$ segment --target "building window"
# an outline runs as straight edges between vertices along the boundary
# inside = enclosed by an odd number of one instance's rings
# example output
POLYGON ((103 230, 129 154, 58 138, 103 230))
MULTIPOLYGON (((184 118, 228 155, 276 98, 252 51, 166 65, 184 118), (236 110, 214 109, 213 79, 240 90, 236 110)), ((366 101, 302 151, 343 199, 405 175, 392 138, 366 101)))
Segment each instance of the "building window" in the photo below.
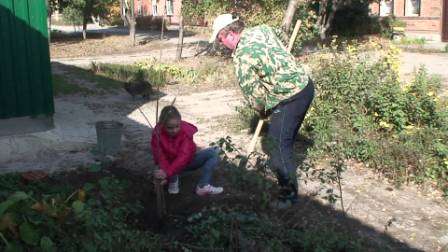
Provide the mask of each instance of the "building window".
POLYGON ((393 0, 381 0, 380 5, 379 12, 380 16, 388 16, 393 15, 393 0))
POLYGON ((158 16, 157 5, 157 0, 152 0, 152 15, 154 16, 158 16))
POLYGON ((174 15, 173 10, 173 1, 171 0, 166 0, 166 13, 169 17, 170 16, 174 15))
POLYGON ((405 16, 420 16, 421 2, 421 0, 406 0, 405 5, 405 16))

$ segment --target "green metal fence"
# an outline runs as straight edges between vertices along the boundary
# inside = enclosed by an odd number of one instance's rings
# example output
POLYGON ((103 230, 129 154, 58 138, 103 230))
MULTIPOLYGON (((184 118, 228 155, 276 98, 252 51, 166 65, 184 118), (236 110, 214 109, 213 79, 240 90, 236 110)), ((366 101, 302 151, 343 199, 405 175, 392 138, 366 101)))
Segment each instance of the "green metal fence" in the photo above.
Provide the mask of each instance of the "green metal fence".
POLYGON ((0 0, 0 119, 29 116, 46 115, 50 115, 54 113, 53 95, 52 91, 47 24, 47 13, 45 0, 0 0))

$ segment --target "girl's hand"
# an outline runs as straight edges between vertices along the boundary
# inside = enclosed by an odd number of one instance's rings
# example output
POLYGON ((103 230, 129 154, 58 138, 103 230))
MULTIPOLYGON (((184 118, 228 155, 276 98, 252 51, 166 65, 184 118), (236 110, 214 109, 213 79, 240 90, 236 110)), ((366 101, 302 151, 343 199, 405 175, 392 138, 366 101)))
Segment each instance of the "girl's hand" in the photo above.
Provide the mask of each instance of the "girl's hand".
POLYGON ((161 169, 159 169, 155 171, 154 174, 155 178, 159 179, 164 180, 166 179, 167 175, 165 171, 161 169))
POLYGON ((159 179, 154 177, 153 181, 154 185, 164 185, 168 183, 168 180, 166 179, 159 179))

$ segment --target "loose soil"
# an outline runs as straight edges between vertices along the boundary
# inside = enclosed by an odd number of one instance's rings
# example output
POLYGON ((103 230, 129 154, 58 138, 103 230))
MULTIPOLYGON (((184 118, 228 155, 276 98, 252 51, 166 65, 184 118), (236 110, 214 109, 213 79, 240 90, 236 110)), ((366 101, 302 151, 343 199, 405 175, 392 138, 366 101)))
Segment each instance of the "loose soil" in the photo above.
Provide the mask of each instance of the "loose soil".
MULTIPOLYGON (((411 185, 398 188, 384 178, 358 163, 351 162, 343 178, 343 195, 348 215, 341 214, 338 202, 334 207, 322 199, 322 188, 318 181, 303 179, 301 183, 301 203, 289 210, 273 213, 279 218, 286 221, 287 225, 306 228, 309 224, 314 226, 325 223, 332 223, 346 230, 350 230, 380 247, 407 250, 415 249, 429 251, 443 251, 447 244, 448 224, 448 206, 438 193, 430 188, 421 188, 411 185)), ((156 101, 134 100, 121 89, 114 92, 97 96, 77 97, 77 101, 87 106, 97 115, 114 115, 125 123, 125 134, 124 150, 111 169, 123 176, 132 176, 136 191, 129 194, 138 194, 137 190, 143 190, 140 198, 144 203, 146 211, 142 221, 146 228, 185 239, 183 232, 176 227, 189 215, 207 207, 242 207, 254 211, 273 212, 257 209, 258 204, 250 196, 259 193, 248 188, 244 191, 233 189, 234 185, 228 180, 231 170, 223 169, 216 176, 216 184, 224 186, 226 194, 211 198, 199 198, 193 192, 197 175, 182 178, 180 195, 166 195, 168 215, 162 225, 156 220, 155 199, 152 186, 141 176, 154 168, 148 147, 151 129, 140 112, 135 108, 140 107, 154 125, 156 101)), ((176 105, 182 113, 184 119, 198 125, 199 131, 195 138, 200 147, 205 148, 212 142, 229 135, 237 146, 244 150, 251 138, 246 130, 236 130, 238 122, 235 106, 240 105, 243 99, 235 83, 220 84, 200 83, 196 85, 169 85, 161 89, 160 107, 171 103, 176 96, 176 105)), ((305 142, 297 142, 299 147, 305 142)))
MULTIPOLYGON (((275 215, 291 227, 306 227, 331 223, 371 241, 373 248, 378 247, 401 250, 448 251, 448 205, 438 192, 429 188, 419 188, 414 185, 408 185, 398 188, 387 180, 364 166, 355 162, 350 162, 348 169, 343 176, 343 192, 347 215, 341 213, 338 203, 333 207, 322 199, 321 186, 318 181, 303 179, 301 183, 301 199, 299 204, 286 211, 263 210, 264 213, 275 215)), ((185 239, 184 234, 176 228, 186 217, 202 209, 215 206, 232 208, 237 206, 258 211, 257 202, 253 202, 251 196, 260 193, 250 190, 236 190, 228 179, 232 171, 225 168, 228 164, 222 164, 222 169, 215 176, 217 184, 225 187, 225 194, 210 198, 198 198, 193 192, 198 173, 181 179, 181 193, 177 195, 166 195, 168 214, 163 223, 158 222, 155 213, 155 198, 151 183, 143 177, 154 167, 148 147, 151 130, 143 115, 135 108, 139 107, 149 118, 152 126, 155 122, 154 118, 156 101, 133 100, 122 89, 113 92, 83 96, 58 97, 55 102, 64 101, 65 105, 76 110, 77 106, 88 107, 96 117, 118 117, 125 125, 123 152, 108 169, 119 176, 128 176, 133 183, 133 191, 129 193, 129 197, 138 197, 144 203, 146 213, 141 218, 143 228, 185 239)), ((194 86, 178 85, 165 86, 161 91, 160 106, 168 105, 176 96, 176 105, 183 114, 184 119, 198 125, 199 131, 195 139, 200 147, 207 147, 209 143, 230 135, 237 146, 244 150, 252 136, 245 130, 235 130, 234 126, 237 122, 236 106, 241 104, 242 96, 236 86, 219 83, 198 83, 194 86)), ((83 42, 64 40, 52 42, 51 57, 74 57, 122 53, 130 53, 153 49, 158 46, 175 46, 156 42, 133 47, 129 45, 127 36, 114 36, 98 39, 93 39, 83 42)), ((406 74, 410 72, 411 66, 406 65, 402 72, 406 74)), ((436 69, 431 64, 431 60, 427 60, 429 69, 436 69)), ((404 54, 404 60, 411 61, 408 57, 416 56, 404 54)), ((296 144, 303 145, 303 141, 296 144)))

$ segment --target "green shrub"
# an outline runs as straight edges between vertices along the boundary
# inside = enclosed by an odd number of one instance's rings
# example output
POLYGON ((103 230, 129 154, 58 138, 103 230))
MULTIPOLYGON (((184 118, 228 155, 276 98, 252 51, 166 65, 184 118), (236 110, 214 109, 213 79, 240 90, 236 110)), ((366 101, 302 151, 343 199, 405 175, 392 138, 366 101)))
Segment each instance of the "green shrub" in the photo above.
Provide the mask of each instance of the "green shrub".
POLYGON ((427 41, 426 40, 425 38, 413 38, 415 39, 407 38, 402 38, 399 42, 399 44, 408 46, 411 45, 416 45, 421 46, 425 45, 427 41))
POLYGON ((400 20, 393 16, 389 16, 385 17, 383 17, 380 19, 379 28, 378 26, 379 30, 378 32, 384 37, 387 38, 393 38, 394 31, 394 27, 406 27, 406 23, 404 21, 400 20))
POLYGON ((157 64, 151 61, 152 62, 147 62, 139 63, 132 65, 108 64, 101 63, 99 64, 92 64, 91 69, 94 73, 98 73, 110 78, 121 81, 126 82, 133 80, 144 80, 150 83, 155 86, 159 85, 163 86, 168 82, 169 78, 178 77, 183 77, 187 76, 190 72, 179 67, 173 65, 157 64))
MULTIPOLYGON (((69 184, 54 184, 50 180, 22 183, 20 175, 15 174, 0 175, 0 206, 0 218, 2 225, 0 225, 0 250, 5 251, 112 251, 118 248, 139 251, 161 250, 158 236, 146 231, 141 230, 130 222, 130 217, 143 212, 143 207, 140 202, 131 200, 125 195, 131 183, 124 179, 119 179, 110 175, 105 175, 96 182, 81 184, 79 188, 69 184)), ((55 178, 55 182, 61 178, 55 178)))
MULTIPOLYGON (((196 25, 211 25, 216 16, 223 13, 234 13, 237 8, 238 14, 248 27, 264 24, 274 27, 280 27, 288 1, 286 0, 261 0, 239 1, 235 3, 231 1, 219 0, 208 0, 200 1, 188 0, 182 2, 182 12, 187 24, 196 25)), ((318 34, 317 19, 316 11, 317 7, 313 2, 304 4, 300 4, 295 15, 292 26, 293 26, 298 18, 303 21, 294 48, 298 48, 306 41, 310 41, 316 38, 318 34)))
POLYGON ((447 108, 437 95, 440 87, 440 79, 429 75, 425 69, 421 68, 415 72, 414 79, 406 85, 401 82, 398 73, 398 52, 393 46, 377 58, 369 57, 364 48, 353 46, 346 46, 344 51, 336 51, 334 47, 312 60, 313 78, 316 84, 317 94, 303 128, 314 140, 314 145, 309 153, 311 157, 318 158, 325 153, 325 147, 328 142, 339 141, 344 147, 345 158, 355 158, 382 172, 399 183, 413 181, 419 183, 427 181, 434 181, 448 194, 448 164, 446 143, 448 139, 447 108))
POLYGON ((240 249, 244 251, 322 251, 361 251, 363 241, 359 239, 351 239, 348 234, 340 230, 338 230, 329 223, 318 228, 310 228, 305 230, 297 228, 288 228, 280 221, 255 213, 234 209, 230 212, 219 209, 210 211, 202 211, 189 216, 186 228, 189 232, 194 242, 204 248, 216 250, 225 250, 233 248, 237 244, 240 249))

